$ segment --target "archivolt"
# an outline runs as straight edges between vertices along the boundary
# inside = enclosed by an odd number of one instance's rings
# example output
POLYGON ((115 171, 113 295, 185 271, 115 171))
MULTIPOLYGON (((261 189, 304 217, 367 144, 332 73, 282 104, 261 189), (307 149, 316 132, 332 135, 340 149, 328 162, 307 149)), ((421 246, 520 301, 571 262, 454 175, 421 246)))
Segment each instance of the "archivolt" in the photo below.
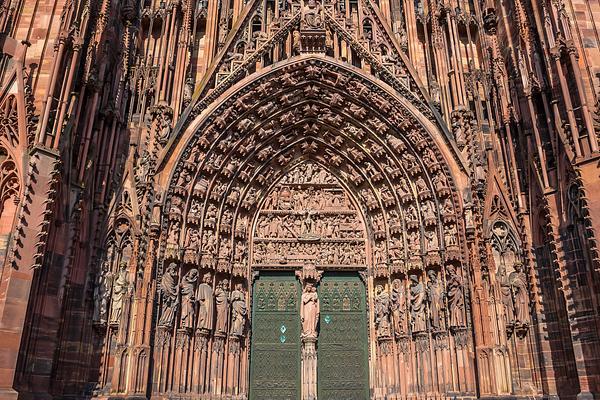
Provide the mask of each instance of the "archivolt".
POLYGON ((244 263, 245 256, 237 253, 237 242, 246 240, 253 216, 261 199, 268 193, 267 189, 300 159, 310 159, 328 168, 357 198, 367 219, 374 250, 386 255, 373 257, 375 274, 384 276, 396 272, 460 260, 463 253, 461 212, 459 195, 465 183, 465 167, 442 128, 433 126, 408 103, 381 84, 350 68, 317 58, 300 60, 247 79, 222 96, 222 100, 198 117, 173 153, 164 155, 160 179, 167 192, 164 204, 168 217, 165 257, 198 264, 245 277, 249 269, 244 263), (391 245, 400 247, 403 255, 389 259, 391 245), (184 257, 195 253, 201 254, 201 258, 184 257))

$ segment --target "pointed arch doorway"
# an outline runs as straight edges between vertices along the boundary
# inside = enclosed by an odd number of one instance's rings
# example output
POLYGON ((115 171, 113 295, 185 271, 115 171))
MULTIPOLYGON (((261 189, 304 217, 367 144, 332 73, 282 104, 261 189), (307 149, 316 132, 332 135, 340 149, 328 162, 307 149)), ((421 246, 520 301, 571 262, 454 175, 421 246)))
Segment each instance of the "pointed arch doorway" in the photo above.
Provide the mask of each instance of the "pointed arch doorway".
MULTIPOLYGON (((470 305, 462 283, 468 279, 465 222, 472 223, 468 209, 461 208, 461 195, 467 182, 461 157, 440 128, 429 118, 426 103, 416 103, 363 73, 328 59, 303 55, 280 65, 273 65, 244 80, 216 99, 166 151, 162 167, 165 187, 169 187, 164 204, 169 219, 164 242, 165 259, 180 259, 213 279, 214 287, 235 287, 239 307, 254 312, 253 286, 268 270, 292 274, 311 262, 324 272, 368 272, 365 282, 368 304, 369 397, 408 397, 434 393, 474 393, 472 338, 468 318, 470 305), (451 318, 437 321, 439 329, 430 330, 423 293, 429 283, 439 285, 449 278, 455 287, 447 308, 451 318), (314 181, 306 162, 322 166, 338 182, 337 189, 314 181), (338 222, 325 229, 321 218, 337 217, 338 222), (306 205, 297 212, 290 205, 303 201, 306 205), (321 236, 311 234, 321 221, 321 236), (344 193, 348 194, 349 208, 344 209, 344 193), (313 195, 303 196, 301 192, 313 188, 313 195), (291 183, 282 178, 294 175, 291 183), (336 240, 334 233, 347 236, 336 240), (316 190, 327 195, 314 196, 316 190)), ((191 387, 202 393, 248 396, 251 382, 252 347, 257 326, 243 312, 236 312, 235 330, 214 332, 199 331, 193 339, 196 375, 191 376, 191 387)), ((165 344, 162 353, 165 360, 178 351, 174 344, 165 344)), ((171 384, 166 373, 157 378, 158 385, 171 384)))
POLYGON ((334 175, 312 160, 299 160, 269 191, 254 220, 252 240, 253 269, 259 273, 253 285, 253 317, 250 362, 250 399, 311 399, 316 393, 319 399, 363 399, 369 397, 369 380, 366 288, 358 272, 366 270, 367 238, 363 218, 353 196, 334 175), (316 338, 307 338, 303 332, 301 312, 303 297, 301 287, 309 282, 316 287, 320 306, 316 338), (306 265, 317 266, 306 277, 306 265))

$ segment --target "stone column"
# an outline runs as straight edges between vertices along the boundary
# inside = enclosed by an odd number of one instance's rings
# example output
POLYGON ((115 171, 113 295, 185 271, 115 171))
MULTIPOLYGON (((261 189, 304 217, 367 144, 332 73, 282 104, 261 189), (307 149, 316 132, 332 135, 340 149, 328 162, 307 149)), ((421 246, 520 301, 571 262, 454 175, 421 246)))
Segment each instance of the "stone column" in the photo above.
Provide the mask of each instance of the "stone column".
POLYGON ((302 338, 302 361, 301 359, 302 367, 301 373, 302 391, 302 400, 317 400, 317 361, 316 344, 317 340, 316 336, 309 336, 302 338))
POLYGON ((207 356, 207 351, 210 332, 202 329, 197 329, 195 333, 195 337, 193 357, 194 361, 193 362, 192 385, 192 391, 195 393, 204 393, 205 389, 205 384, 207 356))

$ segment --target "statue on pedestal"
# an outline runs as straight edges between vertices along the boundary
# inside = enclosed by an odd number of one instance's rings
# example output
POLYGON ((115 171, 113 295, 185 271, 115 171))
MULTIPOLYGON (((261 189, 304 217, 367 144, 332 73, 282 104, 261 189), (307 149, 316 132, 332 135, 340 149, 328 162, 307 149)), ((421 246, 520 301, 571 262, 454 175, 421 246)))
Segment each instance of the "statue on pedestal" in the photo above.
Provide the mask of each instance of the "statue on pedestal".
POLYGON ((226 332, 228 312, 229 308, 228 289, 229 282, 227 279, 223 279, 217 286, 214 292, 215 301, 216 309, 216 319, 215 332, 224 334, 226 332))
POLYGON ((197 328, 201 330, 212 331, 213 327, 214 313, 214 296, 212 286, 212 276, 207 272, 203 277, 203 282, 199 285, 198 290, 197 299, 199 303, 198 314, 198 321, 197 328))
POLYGON ((454 266, 450 264, 446 266, 447 274, 447 289, 448 303, 450 314, 450 327, 461 327, 466 326, 465 320, 464 309, 463 283, 462 278, 458 275, 454 266))
POLYGON ((434 270, 428 270, 427 274, 429 281, 427 287, 427 296, 429 304, 431 328, 435 331, 444 330, 445 326, 444 309, 445 309, 444 300, 445 295, 443 286, 438 278, 437 272, 434 270))
POLYGON ((375 323, 377 335, 379 337, 387 337, 391 335, 390 318, 389 320, 390 313, 391 303, 389 294, 382 285, 377 285, 375 292, 375 323))
POLYGON ((241 337, 244 335, 244 330, 246 322, 247 313, 247 309, 245 293, 243 291, 243 286, 241 283, 237 283, 234 288, 230 295, 230 299, 232 312, 232 319, 230 333, 232 336, 241 337))
POLYGON ((315 287, 311 282, 307 282, 304 287, 304 290, 302 296, 301 311, 302 333, 302 337, 317 337, 317 327, 319 319, 320 307, 317 292, 315 287))
POLYGON ((179 291, 177 266, 175 263, 171 263, 167 268, 161 280, 161 293, 162 299, 161 314, 158 325, 161 326, 171 327, 179 304, 178 299, 179 291))
POLYGON ((124 304, 125 296, 128 290, 129 282, 128 278, 127 263, 122 261, 119 265, 119 271, 115 282, 113 288, 110 321, 110 323, 116 324, 119 323, 123 308, 124 304))
POLYGON ((423 284, 419 281, 419 277, 415 274, 410 275, 411 314, 412 324, 411 323, 413 333, 422 332, 426 331, 427 327, 426 320, 426 306, 425 302, 426 298, 426 291, 423 284))
POLYGON ((193 328, 193 322, 195 314, 195 301, 196 303, 195 294, 196 285, 198 278, 198 269, 191 269, 183 278, 181 284, 181 301, 182 305, 181 312, 181 319, 180 326, 183 328, 193 328))
POLYGON ((401 279, 394 279, 392 283, 392 290, 390 295, 394 330, 396 336, 405 336, 408 332, 406 302, 406 292, 404 284, 401 279))
POLYGON ((518 261, 514 266, 515 271, 509 275, 509 281, 514 301, 514 316, 516 324, 525 325, 529 325, 530 320, 529 299, 526 276, 523 270, 523 265, 518 261))

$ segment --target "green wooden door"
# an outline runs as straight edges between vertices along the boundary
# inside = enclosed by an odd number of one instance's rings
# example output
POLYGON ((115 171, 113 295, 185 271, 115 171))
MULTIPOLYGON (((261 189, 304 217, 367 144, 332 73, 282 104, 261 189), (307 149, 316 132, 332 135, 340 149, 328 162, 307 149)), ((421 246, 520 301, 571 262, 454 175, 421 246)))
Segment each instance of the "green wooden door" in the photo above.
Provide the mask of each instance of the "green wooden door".
POLYGON ((364 400, 369 398, 368 369, 368 345, 365 288, 363 283, 357 274, 332 274, 324 274, 319 287, 320 311, 320 328, 318 341, 317 366, 318 384, 318 400, 364 400))
POLYGON ((300 286, 293 274, 274 274, 266 275, 262 273, 254 284, 252 310, 252 329, 250 363, 250 400, 295 400, 300 399, 300 359, 301 355, 300 340, 300 317, 299 312, 300 286))

